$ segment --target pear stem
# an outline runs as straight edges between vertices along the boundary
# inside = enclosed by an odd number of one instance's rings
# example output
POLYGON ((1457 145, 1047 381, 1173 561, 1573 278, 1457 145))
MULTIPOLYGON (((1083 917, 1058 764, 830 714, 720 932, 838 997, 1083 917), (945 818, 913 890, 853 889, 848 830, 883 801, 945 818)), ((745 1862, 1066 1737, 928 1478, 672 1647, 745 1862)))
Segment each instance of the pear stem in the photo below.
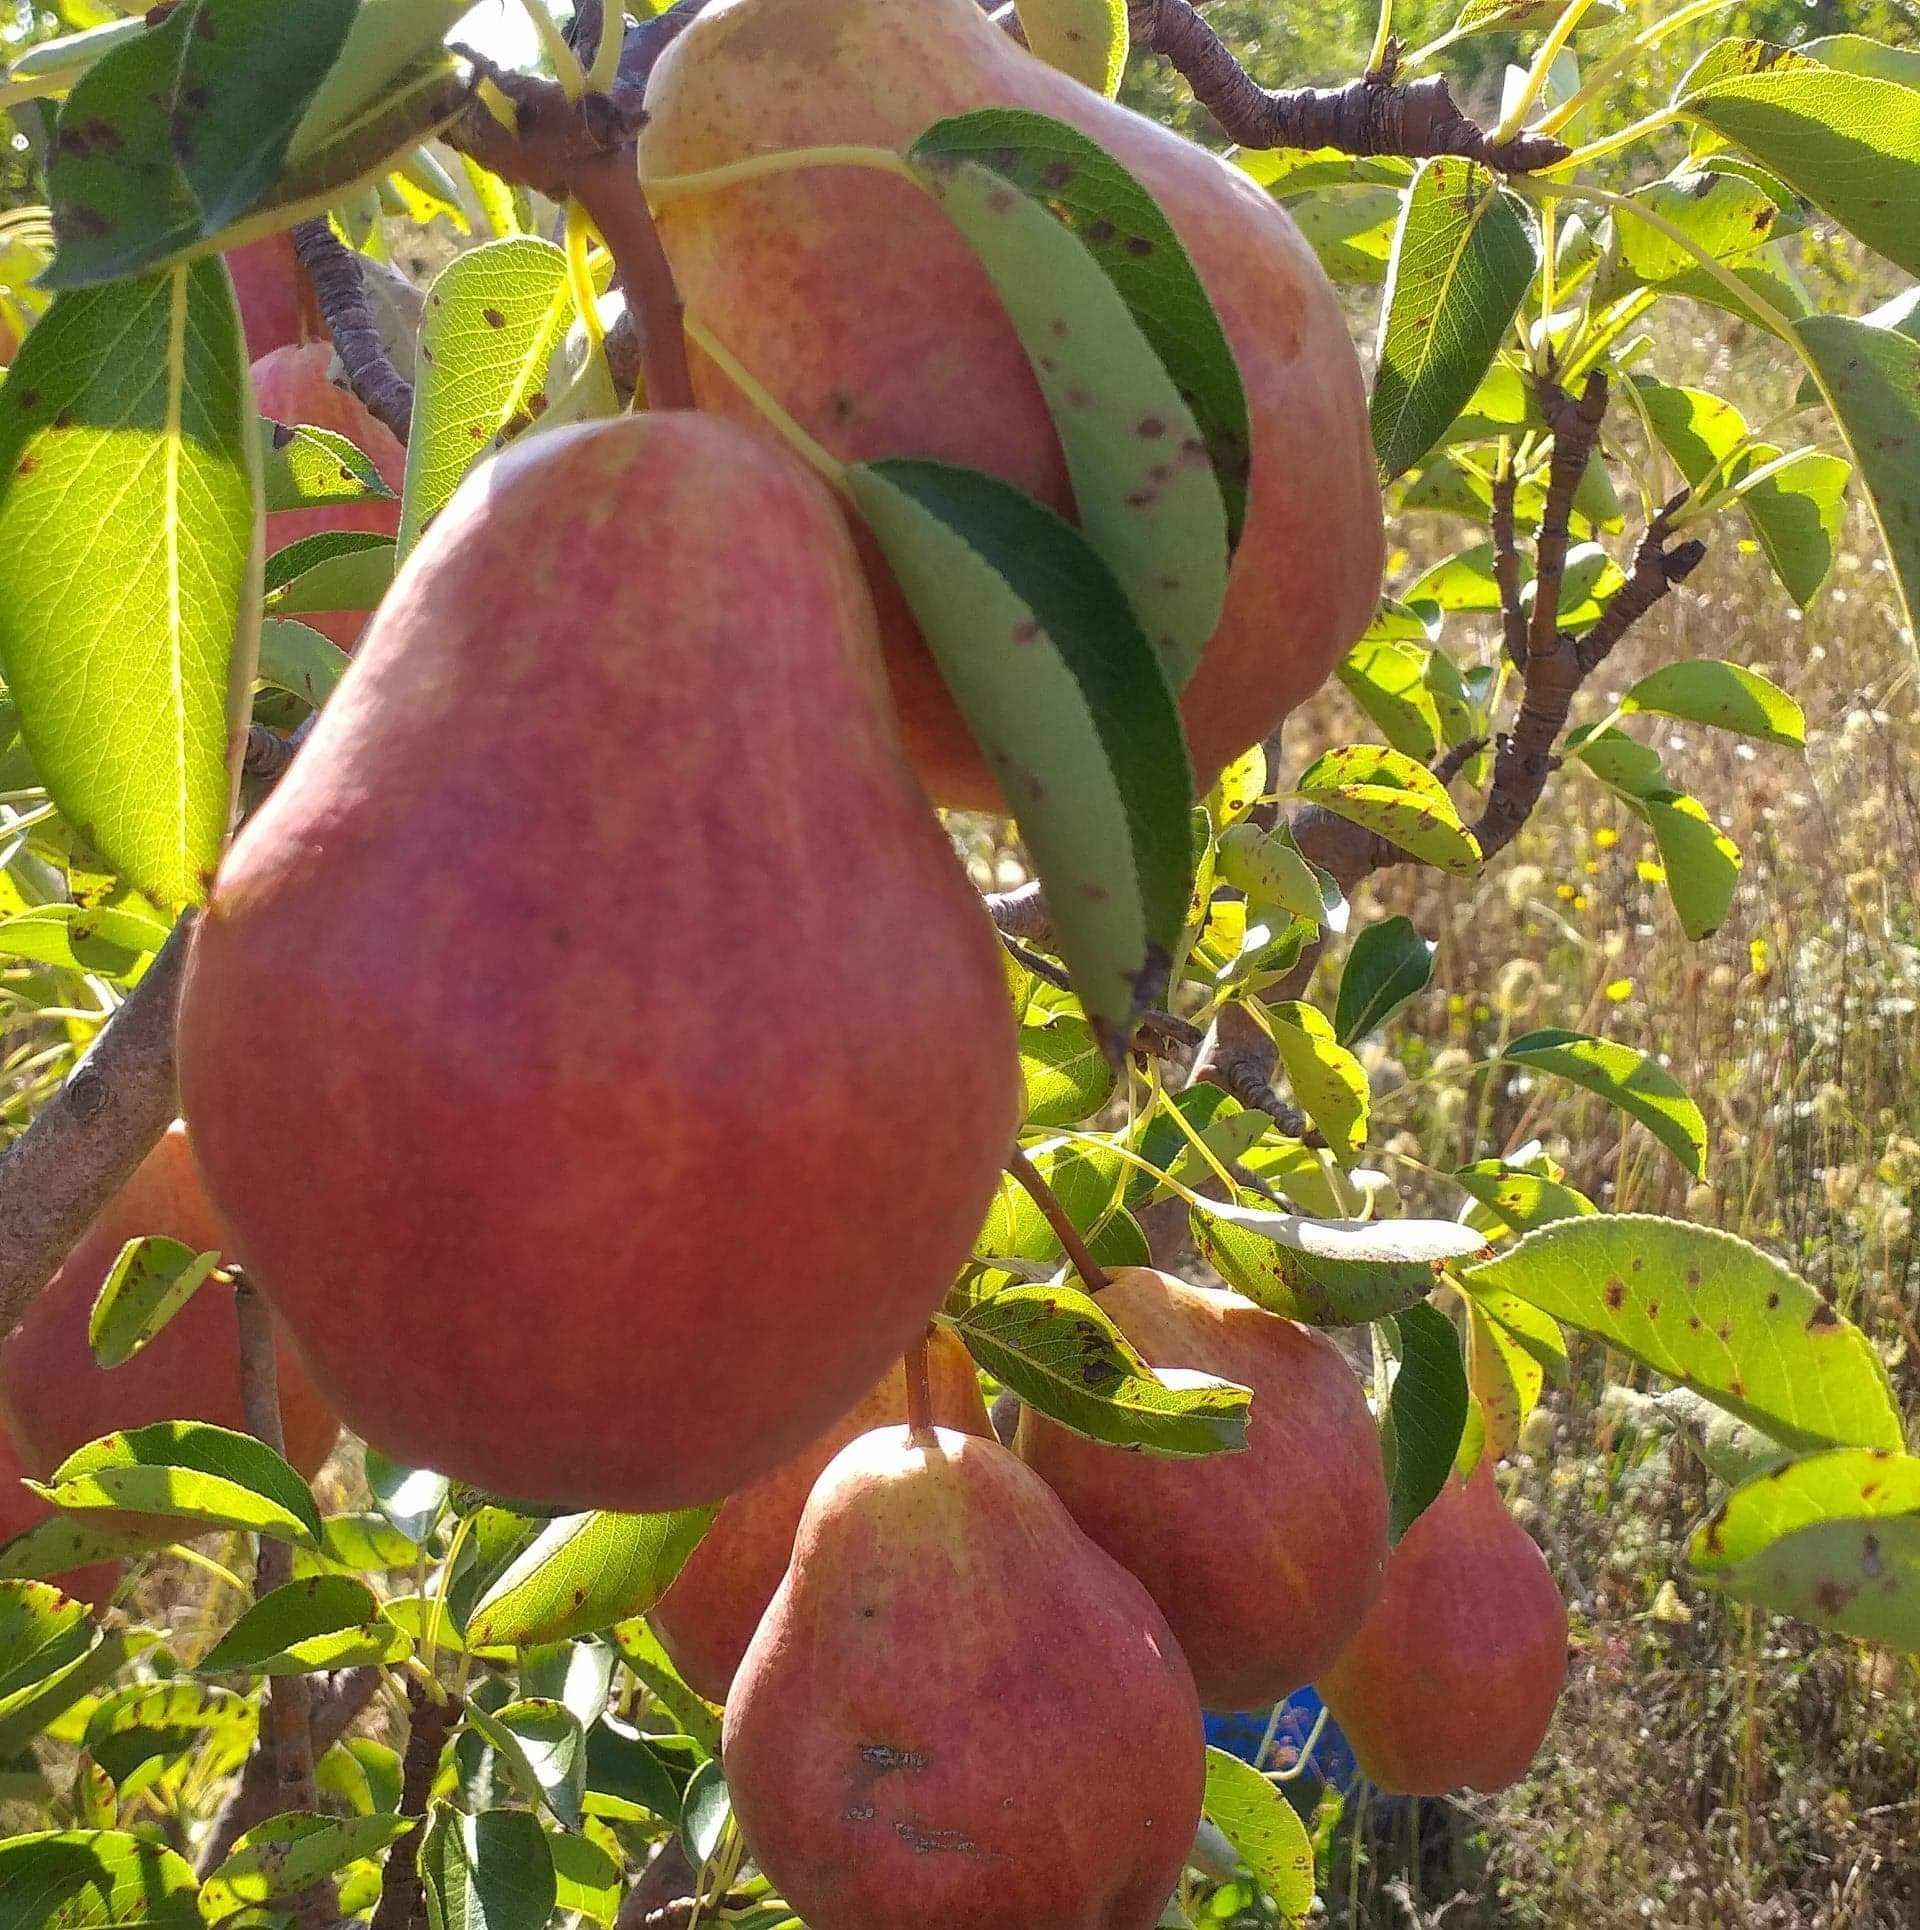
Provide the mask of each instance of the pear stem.
POLYGON ((1068 1257, 1090 1293, 1099 1294, 1111 1284, 1110 1277, 1094 1258, 1066 1210, 1025 1152, 1016 1144, 1006 1163, 1006 1168, 1034 1201, 1061 1243, 1068 1257))
POLYGON ((931 1395, 928 1335, 923 1331, 904 1356, 904 1367, 906 1391, 907 1423, 910 1431, 915 1433, 930 1432, 934 1426, 931 1395))
POLYGON ((647 406, 653 409, 691 409, 695 406, 683 324, 684 308, 647 201, 633 189, 632 150, 611 152, 577 164, 569 180, 578 204, 599 231, 613 257, 622 287, 640 333, 642 370, 647 406))

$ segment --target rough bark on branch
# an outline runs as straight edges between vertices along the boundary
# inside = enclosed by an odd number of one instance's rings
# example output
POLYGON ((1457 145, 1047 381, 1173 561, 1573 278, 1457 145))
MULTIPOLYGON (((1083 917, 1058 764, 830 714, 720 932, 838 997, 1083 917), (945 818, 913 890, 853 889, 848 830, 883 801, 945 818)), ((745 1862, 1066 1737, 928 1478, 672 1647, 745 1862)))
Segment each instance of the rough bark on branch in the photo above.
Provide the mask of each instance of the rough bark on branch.
MULTIPOLYGON (((460 1699, 438 1693, 416 1675, 407 1680, 410 1722, 402 1769, 402 1791, 399 1814, 417 1822, 426 1816, 446 1740, 462 1710, 460 1699)), ((425 1889, 418 1864, 419 1838, 417 1830, 394 1846, 384 1865, 381 1895, 370 1922, 370 1930, 413 1930, 428 1923, 425 1889)))
POLYGON ((1188 0, 1128 0, 1133 44, 1163 55, 1180 72, 1228 137, 1247 149, 1333 149, 1356 156, 1389 155, 1417 158, 1458 155, 1499 171, 1518 172, 1550 166, 1570 151, 1560 140, 1524 133, 1500 145, 1459 109, 1443 76, 1402 84, 1386 74, 1370 74, 1339 88, 1264 89, 1257 84, 1188 0))
POLYGON ((108 1199, 128 1181, 179 1111, 174 1058, 174 1021, 193 919, 184 917, 65 1085, 0 1158, 0 1337, 9 1334, 108 1199))

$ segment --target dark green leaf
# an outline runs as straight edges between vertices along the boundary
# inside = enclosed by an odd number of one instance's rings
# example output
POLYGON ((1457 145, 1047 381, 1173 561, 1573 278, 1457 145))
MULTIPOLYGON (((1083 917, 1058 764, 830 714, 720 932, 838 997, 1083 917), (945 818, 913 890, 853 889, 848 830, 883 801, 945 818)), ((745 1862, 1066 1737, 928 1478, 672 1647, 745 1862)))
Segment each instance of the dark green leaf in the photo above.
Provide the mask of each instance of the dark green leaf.
POLYGON ((412 1644, 401 1630, 381 1618, 377 1598, 363 1582, 343 1575, 316 1575, 278 1587, 254 1602, 197 1665, 200 1675, 246 1672, 276 1675, 399 1662, 412 1652, 412 1644))
POLYGON ((431 1930, 545 1930, 557 1898, 556 1878, 546 1836, 531 1812, 492 1808, 474 1817, 438 1804, 432 1809, 419 1854, 431 1930))
POLYGON ((0 1930, 203 1930, 196 1899, 198 1886, 190 1866, 172 1850, 120 1831, 75 1830, 24 1835, 0 1843, 0 1930))
POLYGON ((1396 917, 1364 929, 1354 941, 1341 975, 1333 1030, 1339 1043, 1347 1048, 1383 1026, 1392 1015, 1431 983, 1435 949, 1405 917, 1396 917))
POLYGON ((1395 1317, 1400 1341, 1400 1363, 1389 1398, 1388 1421, 1391 1445, 1389 1540, 1396 1542, 1440 1492, 1452 1470, 1467 1417, 1469 1390, 1459 1337, 1451 1321, 1424 1302, 1403 1310, 1395 1317))
POLYGON ((1629 1046, 1558 1028, 1546 1028, 1511 1041, 1501 1056, 1507 1061, 1559 1076, 1592 1092, 1643 1123, 1693 1176, 1704 1176, 1707 1138, 1704 1116, 1679 1083, 1649 1055, 1629 1046))

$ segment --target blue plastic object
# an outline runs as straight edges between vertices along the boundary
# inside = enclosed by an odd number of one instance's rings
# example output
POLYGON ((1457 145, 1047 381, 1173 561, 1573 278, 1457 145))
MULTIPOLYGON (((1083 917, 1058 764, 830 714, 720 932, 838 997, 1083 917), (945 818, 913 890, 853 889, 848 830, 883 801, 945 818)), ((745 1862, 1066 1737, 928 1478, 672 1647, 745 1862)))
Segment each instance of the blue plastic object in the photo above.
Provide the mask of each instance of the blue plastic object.
MULTIPOLYGON (((1279 1706, 1277 1723, 1272 1710, 1256 1713, 1204 1714, 1207 1743, 1265 1770, 1286 1768, 1298 1761, 1324 1705, 1309 1686, 1296 1692, 1279 1706), (1256 1760, 1271 1723, 1274 1735, 1263 1760, 1256 1760)), ((1359 1778, 1358 1766, 1350 1746, 1337 1724, 1330 1719, 1323 1725, 1301 1782, 1321 1782, 1345 1791, 1359 1778)))

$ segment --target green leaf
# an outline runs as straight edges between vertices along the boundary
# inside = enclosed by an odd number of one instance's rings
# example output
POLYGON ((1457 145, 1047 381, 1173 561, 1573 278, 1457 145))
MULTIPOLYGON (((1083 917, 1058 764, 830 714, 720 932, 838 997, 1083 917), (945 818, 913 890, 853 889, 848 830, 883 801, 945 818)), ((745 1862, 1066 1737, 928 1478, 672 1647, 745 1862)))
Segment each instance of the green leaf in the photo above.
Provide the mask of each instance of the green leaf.
POLYGON ((1114 1089, 1116 1075, 1090 1025, 1074 1013, 1055 1011, 1036 1018, 1031 1010, 1019 1028, 1019 1050, 1026 1097, 1025 1122, 1029 1129, 1068 1125, 1087 1118, 1104 1104, 1114 1089))
POLYGON ((1117 96, 1129 49, 1129 26, 1125 0, 1018 0, 1017 14, 1028 46, 1038 58, 1109 98, 1117 96))
MULTIPOLYGON (((1892 328, 1876 327, 1838 315, 1818 315, 1799 321, 1795 331, 1864 481, 1899 589, 1910 634, 1920 605, 1920 342, 1892 328)), ((1914 95, 1914 111, 1920 115, 1920 95, 1914 95)))
POLYGON ((683 1793, 680 1828, 681 1840, 696 1869, 703 1868, 717 1855, 731 1812, 731 1799, 720 1760, 711 1758, 697 1766, 683 1793))
POLYGON ((1670 896, 1687 938, 1696 942, 1714 934, 1724 922, 1736 890, 1742 861, 1738 847, 1719 829, 1698 799, 1676 791, 1644 795, 1635 806, 1654 832, 1670 896))
POLYGON ((1526 1232, 1560 1219, 1587 1216, 1597 1211, 1592 1202, 1576 1190, 1548 1176, 1521 1168, 1495 1157, 1455 1169, 1454 1180, 1495 1217, 1504 1228, 1517 1232, 1526 1232))
POLYGON ((322 1553, 327 1561, 360 1572, 381 1572, 414 1567, 418 1553, 416 1545, 397 1531, 380 1512, 368 1512, 326 1516, 322 1524, 322 1553))
POLYGON ((472 1699, 468 1701, 466 1719, 501 1756, 522 1793, 535 1803, 543 1804, 566 1829, 580 1826, 588 1769, 584 1732, 579 1719, 559 1702, 531 1697, 510 1703, 491 1714, 472 1699))
POLYGON ((1920 1650, 1920 1460, 1892 1451, 1844 1449, 1781 1465, 1736 1490, 1695 1534, 1688 1554, 1699 1580, 1736 1598, 1899 1651, 1920 1650))
POLYGON ((123 1509, 180 1516, 209 1525, 252 1531, 314 1547, 320 1538, 320 1519, 308 1487, 282 1457, 247 1435, 201 1422, 163 1422, 98 1439, 67 1457, 40 1491, 53 1505, 81 1512, 123 1509))
POLYGON ((1679 1083, 1649 1055, 1623 1044, 1557 1028, 1547 1028, 1511 1041, 1501 1056, 1507 1061, 1561 1077, 1594 1093, 1642 1123, 1695 1178, 1704 1176, 1707 1138, 1704 1116, 1679 1083))
POLYGON ((1218 839, 1216 863, 1220 882, 1245 893, 1249 906, 1258 909, 1273 907, 1322 925, 1330 923, 1339 900, 1337 887, 1303 855, 1290 829, 1283 824, 1266 831, 1251 823, 1244 822, 1229 826, 1218 839))
POLYGON ((129 1633, 111 1632, 96 1635, 84 1652, 38 1680, 27 1684, 0 1699, 0 1761, 16 1756, 31 1741, 124 1668, 133 1654, 152 1646, 156 1638, 152 1632, 136 1630, 129 1633))
POLYGON ((1681 109, 1735 144, 1868 245, 1911 273, 1920 273, 1920 232, 1912 218, 1916 194, 1920 192, 1920 94, 1896 82, 1803 61, 1714 79, 1688 93, 1681 109))
POLYGON ((431 1471, 404 1468, 370 1446, 365 1455, 366 1480, 377 1509, 405 1539, 417 1545, 425 1544, 446 1511, 451 1485, 445 1477, 431 1471))
POLYGON ((1658 286, 1694 272, 1698 258, 1650 222, 1632 218, 1641 204, 1686 235, 1706 254, 1723 261, 1753 252, 1770 238, 1781 211, 1773 196, 1756 182, 1738 175, 1721 172, 1684 172, 1631 192, 1620 209, 1620 251, 1625 270, 1644 285, 1658 286))
POLYGON ((1484 1235, 1451 1221, 1403 1220, 1341 1221, 1305 1218, 1250 1203, 1244 1194, 1236 1203, 1213 1202, 1191 1209, 1190 1225, 1198 1248, 1230 1286, 1269 1310, 1320 1327, 1355 1325, 1392 1315, 1424 1299, 1451 1264, 1489 1251, 1484 1235))
POLYGON ((1395 1544, 1440 1492, 1453 1468, 1468 1413, 1469 1390, 1459 1337, 1450 1319, 1423 1302, 1403 1310, 1396 1316, 1401 1358, 1389 1397, 1387 1424, 1391 1442, 1389 1539, 1395 1544))
POLYGON ((403 1631, 381 1618, 377 1598, 362 1581, 343 1575, 316 1575, 278 1587, 254 1601, 196 1666, 201 1675, 236 1673, 295 1674, 403 1661, 413 1650, 403 1631))
POLYGON ((158 1844, 118 1831, 75 1830, 24 1835, 0 1842, 0 1930, 200 1930, 196 1880, 190 1867, 178 1854, 158 1844))
POLYGON ((1832 572, 1844 523, 1845 499, 1853 469, 1845 460, 1809 448, 1786 456, 1764 442, 1751 449, 1733 490, 1776 574, 1800 609, 1809 608, 1832 572))
POLYGON ((547 1838, 534 1815, 525 1811, 491 1809, 473 1817, 436 1803, 419 1851, 431 1930, 544 1930, 556 1904, 557 1884, 547 1838))
POLYGON ((650 1609, 670 1585, 708 1527, 715 1509, 703 1507, 656 1514, 587 1513, 553 1519, 481 1597, 468 1618, 468 1636, 477 1645, 534 1646, 605 1628, 650 1609))
POLYGON ((115 1533, 104 1525, 109 1517, 99 1516, 91 1523, 56 1513, 0 1544, 0 1581, 57 1578, 73 1569, 101 1561, 118 1561, 173 1541, 171 1532, 115 1533))
POLYGON ((1298 780, 1297 795, 1363 827, 1437 868, 1460 875, 1471 873, 1481 862, 1480 846, 1463 824, 1446 789, 1423 765, 1397 751, 1361 744, 1323 753, 1298 780))
POLYGON ((1410 643, 1363 637, 1337 668, 1338 678, 1370 721, 1380 730, 1395 750, 1422 763, 1432 758, 1441 742, 1441 725, 1434 698, 1425 681, 1430 651, 1410 643))
MULTIPOLYGON (((1495 30, 1509 32, 1552 25, 1565 11, 1564 0, 1466 0, 1452 30, 1457 35, 1495 30)), ((1617 22, 1624 11, 1618 0, 1597 0, 1580 21, 1578 30, 1588 30, 1617 22)))
POLYGON ((584 1836, 550 1833, 547 1840, 556 1875, 556 1907, 563 1913, 576 1914, 605 1930, 615 1922, 621 1900, 622 1884, 620 1867, 598 1844, 584 1836))
POLYGON ((1334 1033, 1341 1046, 1348 1047, 1384 1026, 1390 1017, 1431 983, 1436 946, 1421 936, 1408 918, 1398 916, 1366 928, 1355 939, 1343 969, 1336 1005, 1334 1033))
POLYGON ((38 774, 64 813, 122 876, 167 908, 202 899, 227 831, 257 640, 256 520, 261 489, 237 307, 225 269, 210 262, 143 281, 61 295, 27 337, 0 393, 0 663, 38 774))
POLYGON ((1651 712, 1737 733, 1793 748, 1805 748, 1805 726, 1803 710, 1791 696, 1762 675, 1723 660, 1702 657, 1667 664, 1639 680, 1619 702, 1623 713, 1651 712))
POLYGON ((92 972, 120 980, 129 979, 140 956, 156 952, 165 941, 166 929, 136 914, 105 906, 47 904, 0 921, 0 956, 31 959, 73 970, 92 972))
POLYGON ((1218 1828, 1281 1913, 1288 1918, 1304 1918, 1312 1908, 1315 1894, 1313 1845, 1300 1818, 1279 1788, 1252 1766, 1210 1745, 1206 1751, 1204 1814, 1218 1828))
MULTIPOLYGON (((587 1729, 586 1814, 612 1821, 643 1822, 657 1820, 676 1826, 680 1812, 680 1790, 664 1761, 642 1733, 608 1714, 587 1729)), ((706 1706, 680 1683, 679 1694, 703 1711, 706 1706)), ((645 1622, 635 1622, 630 1628, 644 1630, 645 1622)))
POLYGON ((1230 537, 1237 538, 1245 514, 1245 494, 1251 459, 1251 428, 1239 368, 1210 298, 1182 243, 1152 197, 1111 155, 1076 130, 1052 118, 1018 108, 990 108, 939 122, 914 144, 916 154, 942 152, 979 161, 1042 202, 1092 251, 1175 382, 1199 426, 1202 440, 1226 502, 1230 537))
POLYGON ((358 0, 306 0, 291 9, 278 0, 198 0, 174 92, 170 145, 182 178, 199 210, 201 233, 213 233, 230 225, 266 198, 279 176, 310 101, 342 52, 358 0))
POLYGON ((38 1683, 88 1652, 97 1631, 83 1604, 66 1599, 55 1587, 39 1581, 10 1581, 0 1585, 0 1702, 38 1683))
POLYGON ((257 1709, 247 1698, 225 1689, 180 1678, 164 1682, 132 1685, 105 1694, 87 1715, 82 1741, 93 1760, 127 1796, 170 1765, 191 1758, 198 1773, 212 1779, 238 1768, 252 1749, 259 1729, 257 1709))
POLYGON ((1385 295, 1379 361, 1371 407, 1374 445, 1387 478, 1401 475, 1437 444, 1476 392, 1509 328, 1536 270, 1536 243, 1516 203, 1491 173, 1463 159, 1443 157, 1424 162, 1415 177, 1395 240, 1385 295))
POLYGON ((576 315, 562 250, 533 236, 517 236, 460 254, 429 288, 419 339, 419 374, 403 489, 398 555, 407 555, 474 463, 515 426, 524 427, 543 403, 548 372, 576 315))
POLYGON ((1709 1228, 1638 1215, 1607 1215, 1560 1222, 1537 1231, 1464 1275, 1469 1286, 1502 1288, 1570 1325, 1580 1328, 1798 1448, 1832 1445, 1898 1448, 1904 1440, 1884 1369, 1867 1339, 1789 1269, 1742 1241, 1709 1228))
POLYGON ((258 674, 262 682, 288 692, 317 708, 333 693, 350 662, 347 653, 321 632, 297 621, 272 617, 262 622, 258 674))
MULTIPOLYGON (((992 168, 941 149, 938 125, 908 152, 916 175, 961 233, 986 271, 1032 365, 1066 458, 1080 531, 1113 573, 1177 691, 1191 675, 1220 620, 1227 580, 1228 528, 1223 494, 1201 443, 1199 427, 1170 374, 1097 258, 1070 227, 992 168)), ((1095 148, 1081 166, 1117 166, 1095 148)))
POLYGON ((351 440, 335 431, 262 419, 258 425, 265 511, 269 512, 391 500, 393 495, 373 463, 351 440))
POLYGON ((201 1889, 200 1910, 207 1924, 215 1924, 250 1907, 297 1895, 361 1858, 373 1856, 416 1828, 416 1817, 381 1814, 344 1818, 292 1811, 276 1815, 241 1834, 227 1858, 208 1875, 201 1889))
POLYGON ((1105 565, 1068 523, 995 478, 935 462, 889 460, 851 468, 847 479, 1012 810, 1044 883, 1077 995, 1110 1057, 1118 1059, 1140 1012, 1163 996, 1172 953, 1184 927, 1194 869, 1189 820, 1194 785, 1180 721, 1162 666, 1105 565))
POLYGON ((1266 1007, 1272 1037, 1293 1096, 1336 1153, 1357 1150, 1365 1141, 1370 1110, 1370 1088, 1364 1069, 1346 1047, 1337 1041, 1332 1023, 1318 1009, 1302 1001, 1281 1001, 1266 1007))
POLYGON ((335 530, 300 539, 269 558, 265 576, 265 610, 282 617, 344 609, 369 609, 375 606, 393 581, 397 549, 391 539, 369 532, 335 530))
POLYGON ((114 1260, 91 1310, 87 1340, 95 1359, 102 1368, 115 1368, 138 1354, 186 1303, 219 1263, 218 1251, 198 1252, 177 1240, 153 1236, 129 1240, 114 1260))
POLYGON ((1398 187, 1336 184, 1286 198, 1284 206, 1331 281, 1371 286, 1382 282, 1388 270, 1405 197, 1398 187))
POLYGON ((1245 1387, 1183 1372, 1174 1386, 1145 1363, 1090 1294, 1063 1286, 1015 1286, 974 1304, 949 1324, 980 1365, 1028 1404, 1086 1439, 1173 1456, 1196 1456, 1243 1448, 1250 1397, 1245 1387))

